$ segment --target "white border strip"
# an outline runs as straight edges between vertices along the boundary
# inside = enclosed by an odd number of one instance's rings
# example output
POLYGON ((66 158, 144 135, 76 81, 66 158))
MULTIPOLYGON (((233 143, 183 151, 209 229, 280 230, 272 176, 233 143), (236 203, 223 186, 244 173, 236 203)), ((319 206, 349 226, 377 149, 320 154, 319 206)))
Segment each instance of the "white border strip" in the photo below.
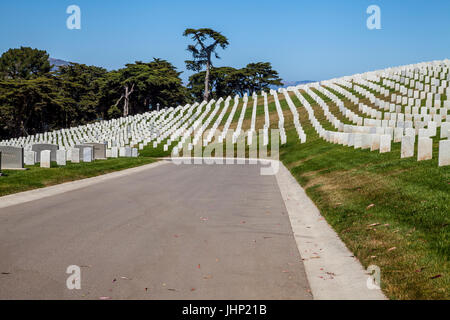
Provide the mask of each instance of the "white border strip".
POLYGON ((280 190, 286 206, 297 245, 305 267, 306 272, 314 299, 319 300, 383 300, 387 299, 380 289, 370 290, 367 285, 368 275, 361 265, 322 216, 317 208, 285 166, 280 161, 280 167, 276 176, 280 190))
MULTIPOLYGON (((278 162, 279 166, 275 171, 279 188, 287 209, 295 239, 304 264, 309 283, 314 299, 321 300, 385 300, 386 298, 381 290, 368 290, 367 283, 368 276, 360 263, 353 255, 321 215, 315 204, 311 201, 295 179, 280 161, 264 159, 249 159, 260 163, 278 162)), ((139 172, 169 163, 170 157, 163 160, 147 165, 123 170, 99 176, 75 181, 52 186, 0 197, 0 208, 6 207, 44 198, 78 189, 109 180, 139 172)), ((222 158, 225 164, 228 158, 222 158)), ((228 160, 237 161, 236 157, 228 160)))

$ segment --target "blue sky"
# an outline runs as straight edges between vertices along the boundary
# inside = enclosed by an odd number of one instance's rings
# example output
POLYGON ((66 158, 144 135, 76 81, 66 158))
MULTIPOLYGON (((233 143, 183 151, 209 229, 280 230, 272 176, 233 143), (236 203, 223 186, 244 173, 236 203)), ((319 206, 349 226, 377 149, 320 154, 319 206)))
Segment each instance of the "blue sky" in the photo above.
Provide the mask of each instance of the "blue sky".
POLYGON ((209 27, 220 31, 230 39, 230 46, 226 51, 220 52, 222 59, 215 62, 216 66, 244 67, 248 62, 269 61, 285 80, 321 80, 393 66, 425 61, 450 58, 450 1, 444 0, 390 0, 386 1, 346 0, 339 1, 265 0, 216 1, 190 0, 134 0, 128 1, 104 0, 20 0, 10 1, 2 0, 0 4, 0 53, 12 47, 27 46, 47 50, 51 57, 114 69, 137 60, 148 61, 155 57, 166 59, 174 64, 182 73, 185 80, 190 73, 185 71, 184 61, 190 57, 185 49, 190 40, 181 36, 185 28, 209 27), (66 26, 66 8, 73 3, 81 8, 82 30, 68 30, 66 26), (368 16, 366 10, 371 3, 381 7, 382 30, 367 30, 366 23, 368 16))

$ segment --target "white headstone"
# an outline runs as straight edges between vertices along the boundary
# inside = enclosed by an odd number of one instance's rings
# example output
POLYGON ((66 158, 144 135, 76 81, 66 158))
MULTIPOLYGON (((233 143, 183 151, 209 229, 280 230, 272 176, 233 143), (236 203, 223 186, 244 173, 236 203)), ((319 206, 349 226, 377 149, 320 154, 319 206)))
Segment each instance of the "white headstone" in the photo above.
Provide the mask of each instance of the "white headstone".
POLYGON ((443 122, 441 125, 441 130, 440 135, 441 139, 448 138, 450 138, 450 133, 449 135, 450 127, 450 122, 443 122))
POLYGON ((71 151, 71 162, 74 163, 79 163, 80 161, 80 149, 76 148, 72 148, 71 151))
POLYGON ((450 164, 450 140, 441 140, 439 143, 439 166, 449 166, 450 164))
POLYGON ((414 156, 415 138, 415 136, 408 136, 410 135, 402 137, 401 146, 401 158, 405 158, 412 157, 414 156))
POLYGON ((65 166, 66 164, 66 151, 64 150, 57 150, 56 153, 56 159, 57 165, 61 166, 65 166))
POLYGON ((380 153, 386 153, 391 151, 391 136, 389 135, 381 135, 380 138, 380 153))
POLYGON ((40 167, 43 168, 50 168, 51 166, 51 151, 49 150, 42 150, 40 154, 40 167))
POLYGON ((403 135, 404 133, 404 129, 402 128, 395 128, 394 131, 394 142, 401 142, 402 140, 403 135))
POLYGON ((34 151, 24 151, 24 164, 27 165, 35 165, 36 161, 36 152, 34 151))
POLYGON ((111 150, 111 157, 114 158, 118 158, 119 154, 118 151, 118 147, 112 147, 111 150))
POLYGON ((375 151, 380 149, 380 135, 376 134, 372 134, 371 137, 372 135, 371 151, 375 151))
POLYGON ((92 162, 92 152, 93 152, 91 147, 86 147, 84 148, 83 149, 83 162, 92 162))
POLYGON ((361 148, 364 149, 362 150, 371 148, 372 144, 372 135, 370 134, 362 134, 362 141, 361 148))
POLYGON ((431 160, 432 158, 432 153, 433 141, 431 138, 423 137, 418 139, 418 156, 417 160, 420 161, 427 160, 431 160))

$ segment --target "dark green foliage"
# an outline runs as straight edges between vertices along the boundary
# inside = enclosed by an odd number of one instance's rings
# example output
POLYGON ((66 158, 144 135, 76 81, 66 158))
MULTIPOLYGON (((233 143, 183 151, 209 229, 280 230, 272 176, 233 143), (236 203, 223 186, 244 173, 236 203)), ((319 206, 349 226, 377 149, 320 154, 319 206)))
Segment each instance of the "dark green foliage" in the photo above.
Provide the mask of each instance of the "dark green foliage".
POLYGON ((57 89, 57 80, 52 77, 40 77, 35 79, 25 80, 0 80, 0 136, 4 137, 9 136, 18 136, 32 134, 36 132, 41 132, 45 130, 53 129, 62 111, 61 107, 63 103, 60 93, 57 89))
POLYGON ((108 71, 103 68, 74 63, 60 67, 53 72, 47 51, 23 47, 6 51, 0 58, 0 139, 23 136, 105 120, 140 113, 159 108, 173 107, 205 99, 205 78, 208 78, 207 89, 215 99, 237 94, 242 95, 266 89, 271 85, 281 84, 278 74, 268 62, 251 63, 241 70, 230 67, 213 68, 210 62, 211 54, 219 58, 216 52, 217 46, 225 49, 228 45, 228 39, 212 29, 187 29, 184 34, 196 41, 196 45, 189 46, 188 50, 193 54, 194 60, 187 63, 190 70, 200 70, 203 66, 211 65, 204 71, 191 75, 188 87, 183 86, 179 71, 168 61, 156 58, 149 62, 138 61, 127 65, 123 69, 108 71))
POLYGON ((133 89, 128 91, 128 107, 127 114, 134 114, 148 111, 151 105, 155 110, 158 103, 160 108, 173 107, 192 101, 187 90, 183 85, 180 74, 172 64, 165 60, 155 59, 149 63, 139 62, 132 64, 127 64, 125 68, 109 72, 104 68, 73 63, 67 66, 60 66, 56 72, 51 72, 48 54, 44 51, 29 48, 9 49, 0 57, 0 139, 22 136, 73 126, 81 125, 103 119, 117 118, 123 115, 125 105, 124 88, 133 89))
POLYGON ((209 84, 210 80, 210 73, 212 66, 212 55, 214 54, 215 58, 220 59, 220 58, 216 50, 218 46, 225 50, 229 44, 228 39, 219 32, 208 28, 202 28, 198 29, 186 29, 182 36, 191 37, 195 44, 188 46, 187 50, 192 54, 193 60, 189 60, 185 61, 188 70, 199 71, 205 66, 203 100, 208 101, 210 96, 209 84))
MULTIPOLYGON (((260 92, 267 89, 272 85, 280 85, 282 84, 277 71, 273 70, 270 62, 260 62, 256 63, 251 63, 241 69, 237 69, 230 67, 225 67, 211 68, 209 79, 209 89, 213 98, 216 99, 220 97, 232 96, 237 94, 242 96, 246 93, 250 95, 254 92, 260 92)), ((207 71, 203 71, 190 76, 188 86, 193 97, 197 100, 203 98, 204 86, 204 79, 207 71)))
POLYGON ((133 87, 134 91, 130 96, 130 114, 139 113, 148 111, 150 106, 155 110, 157 103, 161 108, 174 107, 187 103, 187 99, 186 90, 183 86, 180 74, 172 64, 165 60, 155 58, 152 62, 146 63, 138 61, 133 64, 127 64, 125 68, 121 69, 114 73, 109 78, 109 83, 108 90, 112 90, 115 94, 114 98, 119 99, 123 91, 123 87, 128 86, 129 88, 133 87))
POLYGON ((24 47, 14 49, 10 49, 4 53, 0 58, 0 78, 5 79, 32 79, 47 74, 51 68, 49 60, 49 56, 46 51, 24 47))
POLYGON ((93 66, 87 66, 83 64, 78 64, 72 63, 68 66, 63 66, 59 68, 56 74, 59 81, 60 89, 60 93, 62 100, 62 110, 61 119, 63 127, 75 126, 81 124, 85 124, 96 120, 100 118, 105 118, 105 110, 104 105, 100 104, 100 101, 103 96, 104 84, 107 73, 106 69, 93 66))

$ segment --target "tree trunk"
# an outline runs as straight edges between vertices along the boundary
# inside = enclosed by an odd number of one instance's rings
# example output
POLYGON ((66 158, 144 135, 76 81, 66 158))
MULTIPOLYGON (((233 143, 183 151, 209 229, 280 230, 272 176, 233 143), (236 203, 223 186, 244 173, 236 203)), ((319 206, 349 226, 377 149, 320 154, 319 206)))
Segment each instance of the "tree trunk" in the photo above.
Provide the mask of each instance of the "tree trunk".
POLYGON ((208 59, 206 66, 206 70, 205 81, 204 97, 204 101, 208 101, 209 99, 209 83, 210 69, 210 65, 209 56, 208 59))
POLYGON ((124 103, 123 117, 127 117, 129 112, 129 91, 128 86, 125 86, 124 103))
POLYGON ((123 116, 126 117, 129 115, 129 97, 132 93, 134 90, 134 83, 131 88, 130 90, 128 87, 128 85, 124 86, 125 91, 124 96, 124 107, 123 116))

